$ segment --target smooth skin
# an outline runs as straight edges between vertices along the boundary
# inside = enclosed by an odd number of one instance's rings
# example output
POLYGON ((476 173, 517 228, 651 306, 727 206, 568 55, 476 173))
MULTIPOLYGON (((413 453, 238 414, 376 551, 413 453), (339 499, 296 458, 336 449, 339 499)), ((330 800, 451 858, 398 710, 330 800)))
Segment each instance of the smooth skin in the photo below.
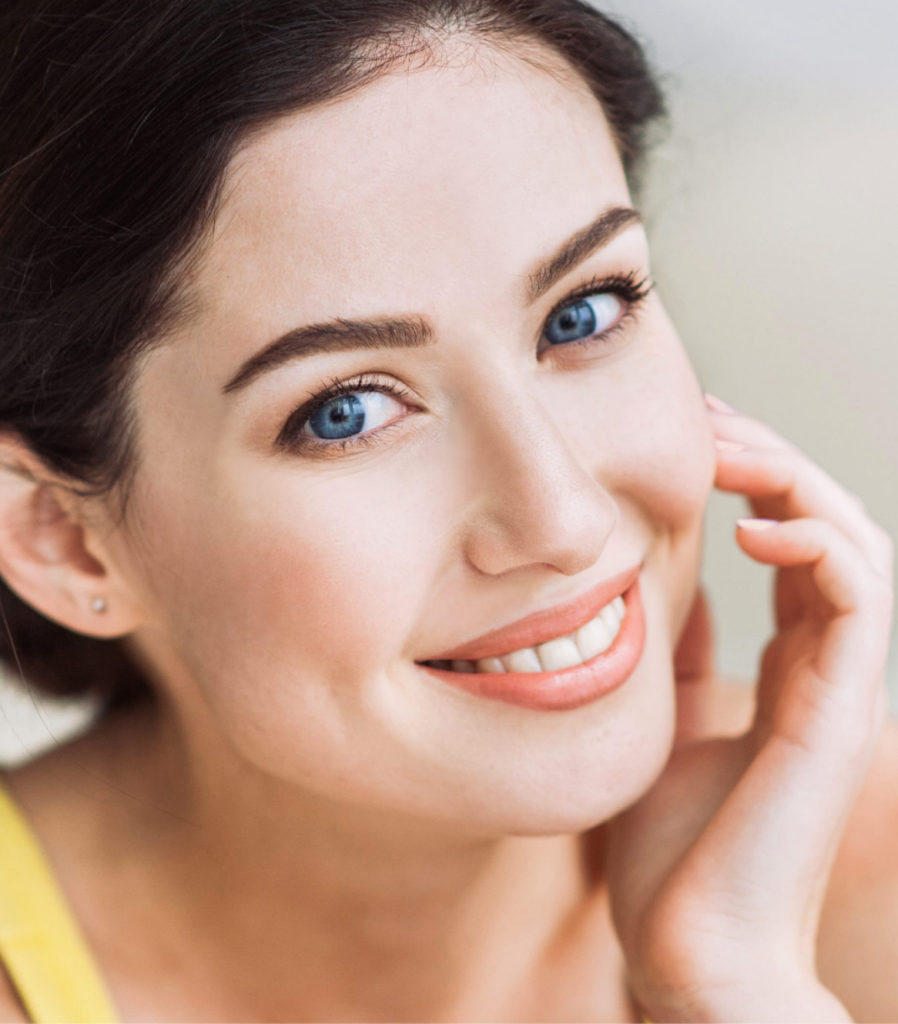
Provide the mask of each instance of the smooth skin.
MULTIPOLYGON (((531 270, 604 210, 632 205, 619 158, 599 104, 573 75, 460 40, 433 67, 391 73, 341 101, 288 117, 249 142, 231 166, 221 208, 189 282, 197 315, 141 361, 133 395, 140 458, 129 517, 118 523, 107 503, 76 498, 9 437, 0 498, 0 570, 27 601, 72 629, 127 639, 156 682, 159 704, 111 720, 9 776, 9 784, 44 842, 125 1020, 634 1020, 641 1008, 659 1020, 830 1020, 898 1018, 898 870, 890 853, 898 833, 895 724, 885 722, 883 667, 890 620, 890 544, 853 497, 759 422, 709 409, 657 292, 629 307, 588 346, 548 346, 543 331, 554 305, 591 279, 650 274, 644 230, 630 223, 528 304, 525 287, 531 270), (647 626, 646 650, 627 684, 597 702, 563 712, 537 712, 463 693, 432 678, 414 663, 581 592, 639 562, 647 626), (713 486, 749 497, 754 515, 778 521, 767 529, 738 528, 738 545, 777 573, 777 630, 762 664, 754 719, 747 689, 724 688, 715 678, 707 609, 697 588, 705 504, 713 486), (424 316, 436 339, 430 347, 315 354, 283 364, 229 395, 223 389, 247 359, 289 328, 334 317, 424 316), (275 444, 286 421, 325 381, 363 373, 404 387, 404 398, 368 393, 369 444, 333 456, 275 444)), ((6 1016, 22 1016, 8 991, 6 1016)))

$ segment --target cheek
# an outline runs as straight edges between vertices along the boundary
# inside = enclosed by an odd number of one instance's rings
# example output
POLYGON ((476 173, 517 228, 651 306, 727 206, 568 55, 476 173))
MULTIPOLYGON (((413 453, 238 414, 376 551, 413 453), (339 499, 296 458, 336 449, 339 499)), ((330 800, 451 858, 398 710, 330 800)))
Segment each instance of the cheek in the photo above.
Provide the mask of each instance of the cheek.
POLYGON ((240 488, 222 481, 214 499, 196 493, 155 522, 154 599, 163 621, 149 652, 164 674, 177 700, 214 724, 212 729, 242 760, 311 787, 380 799, 394 776, 401 791, 403 748, 414 736, 405 723, 423 698, 406 693, 409 672, 396 666, 422 608, 421 582, 437 574, 438 489, 411 489, 391 472, 322 474, 318 480, 281 464, 271 472, 238 471, 240 488), (372 762, 383 766, 380 776, 370 772, 372 762))
POLYGON ((295 510, 293 515, 269 515, 251 530, 252 540, 243 559, 243 570, 264 613, 254 614, 252 625, 302 651, 304 660, 313 662, 319 676, 341 678, 356 677, 394 655, 414 615, 417 587, 430 570, 427 553, 433 546, 435 523, 425 499, 389 471, 380 476, 369 472, 362 478, 350 474, 313 482, 303 477, 292 500, 281 488, 280 500, 295 510))
POLYGON ((225 688, 246 677, 286 680, 304 678, 331 683, 348 695, 368 672, 394 658, 418 612, 415 585, 437 570, 427 561, 434 556, 440 511, 435 504, 437 491, 412 490, 391 471, 310 475, 280 464, 268 472, 246 471, 231 488, 226 480, 219 484, 217 497, 187 500, 154 522, 155 553, 146 559, 163 613, 180 654, 197 680, 225 688))
POLYGON ((687 614, 700 568, 704 514, 713 486, 716 460, 711 424, 700 387, 684 351, 672 328, 660 331, 622 376, 609 410, 619 446, 610 453, 602 470, 603 480, 621 505, 623 519, 639 524, 650 548, 653 572, 666 598, 670 636, 676 638, 687 614))
POLYGON ((614 467, 614 489, 633 498, 658 528, 673 532, 689 529, 701 519, 713 485, 715 458, 711 428, 701 393, 691 368, 684 357, 666 361, 664 374, 645 375, 629 401, 616 411, 627 437, 626 459, 614 467))

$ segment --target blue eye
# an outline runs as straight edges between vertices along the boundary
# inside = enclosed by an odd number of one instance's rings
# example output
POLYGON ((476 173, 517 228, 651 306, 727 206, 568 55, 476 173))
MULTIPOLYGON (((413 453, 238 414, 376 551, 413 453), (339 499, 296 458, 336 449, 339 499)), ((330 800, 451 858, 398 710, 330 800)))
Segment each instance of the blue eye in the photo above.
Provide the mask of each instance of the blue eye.
POLYGON ((387 413, 390 397, 381 391, 358 391, 353 393, 337 395, 319 407, 306 421, 305 426, 310 428, 314 432, 312 436, 324 440, 343 440, 361 432, 366 425, 366 416, 374 419, 374 424, 367 423, 367 429, 378 426, 379 413, 387 413))
POLYGON ((546 338, 554 345, 585 339, 596 334, 601 334, 613 327, 623 315, 624 303, 619 295, 609 292, 605 292, 580 298, 569 302, 547 321, 545 331, 546 338))
MULTIPOLYGON (((349 380, 334 378, 322 384, 315 394, 288 417, 275 442, 279 448, 309 456, 326 458, 379 444, 392 434, 393 427, 402 430, 403 415, 390 415, 389 404, 417 411, 413 395, 395 381, 382 381, 374 374, 364 373, 349 380)), ((542 333, 553 346, 602 344, 632 317, 653 288, 647 276, 640 280, 635 270, 624 274, 594 278, 570 294, 550 311, 542 333)))

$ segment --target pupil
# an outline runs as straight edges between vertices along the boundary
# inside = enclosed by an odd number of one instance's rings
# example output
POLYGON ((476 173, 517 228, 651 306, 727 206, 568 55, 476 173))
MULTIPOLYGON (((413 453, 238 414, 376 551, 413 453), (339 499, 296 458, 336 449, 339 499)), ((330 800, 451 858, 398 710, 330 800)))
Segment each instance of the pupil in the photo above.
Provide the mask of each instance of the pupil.
POLYGON ((343 395, 329 402, 315 413, 309 420, 309 424, 317 435, 324 439, 336 439, 348 437, 362 429, 365 416, 364 406, 356 395, 343 395))
POLYGON ((596 314, 590 303, 584 300, 578 300, 556 315, 548 324, 546 334, 551 343, 557 344, 588 337, 597 330, 598 324, 596 314))

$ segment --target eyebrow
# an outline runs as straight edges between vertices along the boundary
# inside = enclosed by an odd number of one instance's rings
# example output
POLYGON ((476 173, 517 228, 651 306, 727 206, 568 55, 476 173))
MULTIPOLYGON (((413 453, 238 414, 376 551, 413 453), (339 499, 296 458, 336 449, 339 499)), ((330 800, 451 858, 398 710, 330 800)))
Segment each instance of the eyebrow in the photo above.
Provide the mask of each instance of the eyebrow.
MULTIPOLYGON (((435 340, 433 329, 426 319, 416 316, 405 316, 397 318, 351 319, 337 318, 332 321, 307 325, 289 330, 245 361, 223 389, 225 395, 242 389, 259 376, 289 361, 323 352, 389 348, 418 348, 432 344, 435 340)), ((572 236, 527 276, 527 304, 536 301, 570 270, 608 242, 626 228, 642 221, 638 211, 629 207, 613 207, 604 211, 589 225, 572 236)))

